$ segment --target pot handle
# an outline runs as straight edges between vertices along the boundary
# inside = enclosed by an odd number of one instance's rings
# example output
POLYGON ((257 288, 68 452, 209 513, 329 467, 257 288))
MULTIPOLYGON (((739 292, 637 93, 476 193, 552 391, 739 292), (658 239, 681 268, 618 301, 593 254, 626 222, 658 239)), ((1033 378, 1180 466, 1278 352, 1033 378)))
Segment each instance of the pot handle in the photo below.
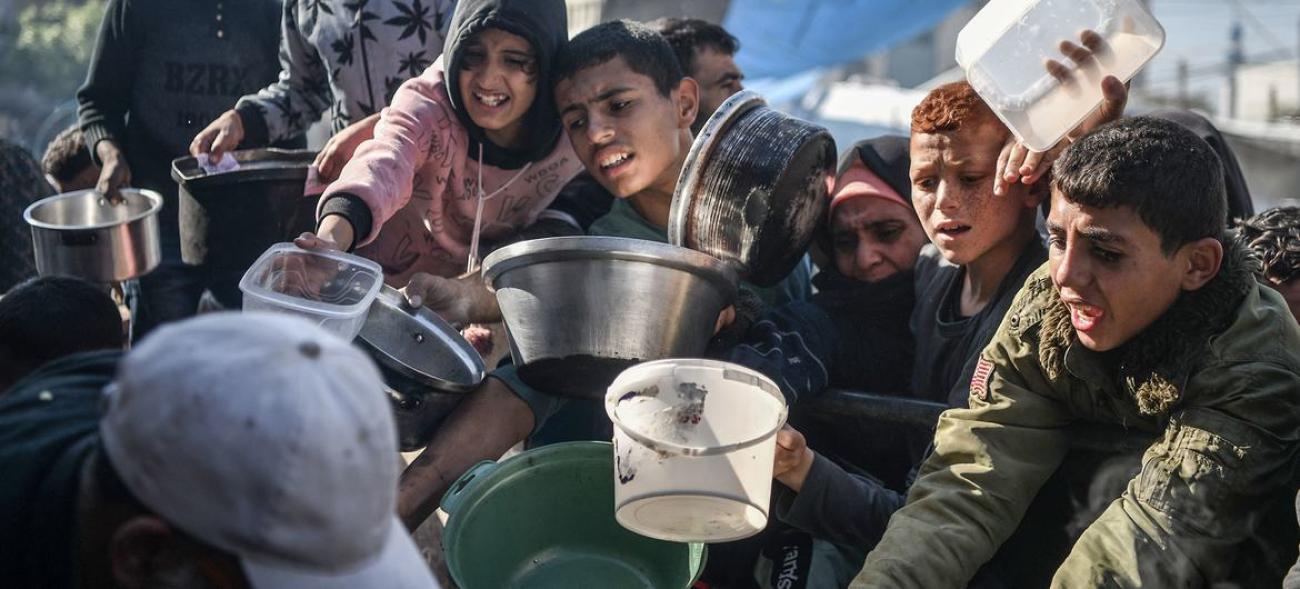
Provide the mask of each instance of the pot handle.
POLYGON ((458 478, 450 487, 441 500, 441 508, 449 514, 457 510, 467 491, 477 486, 475 480, 493 471, 500 465, 496 462, 484 460, 476 464, 458 478))

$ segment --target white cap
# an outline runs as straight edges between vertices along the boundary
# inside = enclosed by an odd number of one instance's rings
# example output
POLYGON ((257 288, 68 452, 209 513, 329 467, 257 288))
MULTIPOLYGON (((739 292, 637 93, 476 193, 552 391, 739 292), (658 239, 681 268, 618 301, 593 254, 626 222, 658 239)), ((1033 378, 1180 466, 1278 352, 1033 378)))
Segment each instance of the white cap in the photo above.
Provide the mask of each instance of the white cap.
POLYGON ((426 564, 395 514, 399 462, 394 423, 377 369, 363 352, 311 323, 283 314, 215 313, 161 328, 125 357, 114 383, 107 388, 107 410, 100 427, 104 451, 124 483, 144 505, 198 540, 237 556, 254 589, 361 587, 408 588, 438 587, 426 564))

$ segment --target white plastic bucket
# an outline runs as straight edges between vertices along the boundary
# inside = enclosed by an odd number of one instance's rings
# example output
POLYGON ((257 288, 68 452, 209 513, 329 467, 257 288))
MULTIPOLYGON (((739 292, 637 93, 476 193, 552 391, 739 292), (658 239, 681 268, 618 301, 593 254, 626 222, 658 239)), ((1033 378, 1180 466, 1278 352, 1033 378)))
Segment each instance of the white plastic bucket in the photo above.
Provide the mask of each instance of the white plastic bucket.
POLYGON ((785 422, 787 407, 778 386, 762 374, 738 365, 718 361, 687 359, 669 359, 640 364, 622 372, 606 392, 606 410, 614 425, 615 485, 615 516, 624 528, 646 536, 677 542, 722 542, 748 537, 761 531, 767 524, 775 451, 775 435, 785 422))

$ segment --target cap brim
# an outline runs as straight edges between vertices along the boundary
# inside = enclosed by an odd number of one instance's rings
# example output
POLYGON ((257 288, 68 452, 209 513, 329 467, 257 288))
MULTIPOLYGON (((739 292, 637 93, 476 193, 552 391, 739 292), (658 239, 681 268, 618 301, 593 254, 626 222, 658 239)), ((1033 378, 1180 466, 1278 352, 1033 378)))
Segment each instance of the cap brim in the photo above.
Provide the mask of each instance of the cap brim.
POLYGON ((378 587, 389 589, 438 589, 439 585, 434 578, 426 562, 399 520, 394 516, 382 551, 378 558, 355 570, 337 573, 326 571, 312 571, 258 563, 246 558, 240 560, 253 589, 343 589, 378 587))

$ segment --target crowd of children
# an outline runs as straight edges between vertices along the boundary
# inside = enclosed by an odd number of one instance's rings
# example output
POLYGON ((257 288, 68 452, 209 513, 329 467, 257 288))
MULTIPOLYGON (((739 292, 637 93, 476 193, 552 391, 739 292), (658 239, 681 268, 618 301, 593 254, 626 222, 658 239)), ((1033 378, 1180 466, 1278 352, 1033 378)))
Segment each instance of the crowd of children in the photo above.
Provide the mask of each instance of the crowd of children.
MULTIPOLYGON (((1142 587, 1278 586, 1296 558, 1296 510, 1300 512, 1300 210, 1281 207, 1255 215, 1237 163, 1213 126, 1195 115, 1125 116, 1125 86, 1107 77, 1102 107, 1049 153, 1028 152, 966 81, 933 88, 912 112, 909 136, 867 139, 844 150, 821 231, 809 255, 774 288, 743 283, 735 306, 725 311, 707 355, 758 369, 780 385, 793 417, 778 434, 770 528, 753 540, 714 546, 700 587, 923 587, 1142 587), (801 407, 833 388, 864 389, 948 406, 932 429, 803 413, 801 407), (1138 452, 1078 448, 1078 431, 1091 428, 1141 440, 1138 452)), ((505 360, 449 416, 399 478, 379 373, 355 348, 296 320, 222 313, 162 328, 126 353, 117 308, 101 289, 75 279, 44 277, 17 284, 0 301, 0 470, 12 474, 0 488, 0 576, 26 586, 181 587, 435 587, 405 532, 427 520, 450 484, 478 461, 496 459, 514 445, 611 436, 602 407, 537 391, 505 360), (261 451, 241 451, 241 439, 258 439, 261 451)), ((215 155, 247 143, 291 138, 333 104, 336 138, 317 161, 318 226, 296 241, 302 247, 352 251, 381 263, 387 282, 458 324, 501 321, 476 265, 494 246, 541 236, 591 234, 666 242, 669 207, 696 131, 744 78, 732 58, 740 45, 720 27, 692 19, 601 23, 570 39, 562 1, 462 0, 453 8, 436 3, 437 24, 408 15, 385 43, 446 41, 382 97, 364 71, 329 70, 317 47, 339 34, 327 25, 357 8, 325 0, 285 3, 281 79, 221 115, 189 143, 193 155, 215 155)), ((120 122, 121 110, 147 108, 152 99, 108 100, 102 90, 120 85, 100 68, 83 93, 84 133, 60 138, 44 160, 45 176, 62 189, 150 176, 117 160, 119 143, 139 151, 149 117, 120 122)), ((109 41, 147 24, 123 2, 104 27, 109 41)))

